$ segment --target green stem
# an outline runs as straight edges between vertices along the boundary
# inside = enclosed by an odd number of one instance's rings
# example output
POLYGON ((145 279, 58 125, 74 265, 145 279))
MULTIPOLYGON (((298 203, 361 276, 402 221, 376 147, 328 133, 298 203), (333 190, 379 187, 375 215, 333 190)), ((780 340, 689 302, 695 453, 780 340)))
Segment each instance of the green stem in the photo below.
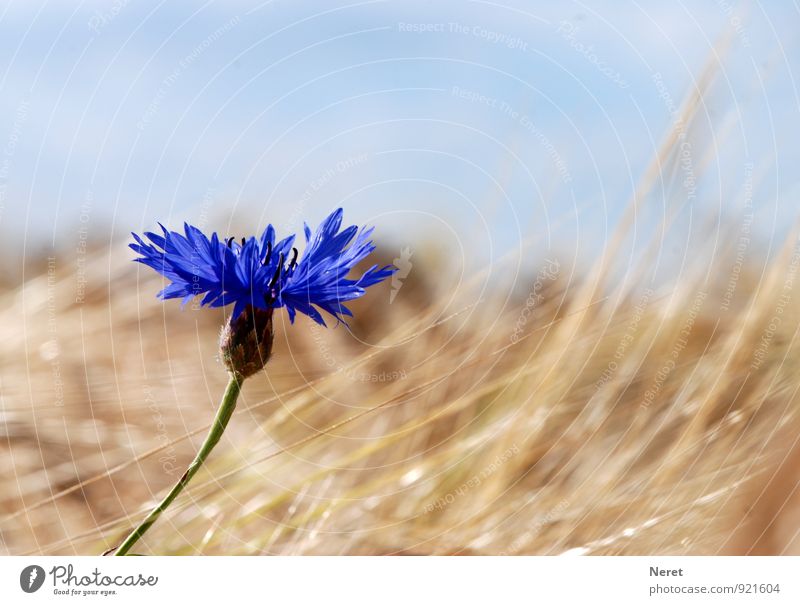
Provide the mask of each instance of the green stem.
POLYGON ((219 441, 234 411, 241 388, 242 378, 231 373, 230 378, 211 429, 196 456, 180 479, 166 496, 125 540, 116 551, 115 556, 124 556, 155 522, 181 492, 196 473, 219 441))

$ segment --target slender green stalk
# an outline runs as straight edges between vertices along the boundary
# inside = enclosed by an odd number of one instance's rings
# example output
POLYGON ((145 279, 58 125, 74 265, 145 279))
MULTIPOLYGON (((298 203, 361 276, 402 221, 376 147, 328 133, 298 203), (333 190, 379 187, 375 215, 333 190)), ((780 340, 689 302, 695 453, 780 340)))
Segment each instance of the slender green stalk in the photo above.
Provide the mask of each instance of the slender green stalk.
POLYGON ((213 424, 206 438, 196 456, 180 479, 166 496, 149 514, 143 521, 125 540, 116 551, 115 556, 124 556, 155 522, 181 492, 200 468, 208 456, 219 441, 234 411, 241 388, 242 378, 230 373, 230 378, 213 424))

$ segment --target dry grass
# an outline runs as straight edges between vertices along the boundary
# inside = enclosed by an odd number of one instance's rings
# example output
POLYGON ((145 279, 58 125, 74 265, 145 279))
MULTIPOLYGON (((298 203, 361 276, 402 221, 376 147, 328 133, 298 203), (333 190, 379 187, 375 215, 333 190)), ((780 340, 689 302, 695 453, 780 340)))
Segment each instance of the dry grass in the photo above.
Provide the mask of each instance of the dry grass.
MULTIPOLYGON (((688 280, 658 290, 613 288, 593 273, 585 280, 568 279, 565 268, 527 280, 542 297, 504 299, 486 293, 482 274, 456 288, 432 285, 417 269, 390 308, 387 287, 361 303, 353 330, 317 330, 308 323, 278 326, 276 353, 265 374, 250 380, 226 438, 187 492, 147 536, 141 551, 163 554, 428 553, 800 553, 797 531, 799 466, 796 331, 800 317, 792 292, 799 252, 793 235, 760 278, 742 274, 727 312, 719 306, 729 281, 688 280)), ((86 300, 75 305, 75 275, 57 266, 2 298, 3 487, 0 498, 2 545, 6 553, 97 554, 114 544, 181 472, 210 421, 226 378, 215 353, 220 316, 153 300, 159 281, 128 262, 127 252, 97 253, 86 266, 86 300)), ((722 255, 715 275, 730 276, 730 257, 722 255)))
MULTIPOLYGON (((666 138, 609 247, 593 268, 579 273, 565 261, 549 275, 546 262, 525 262, 523 279, 513 279, 514 258, 504 259, 458 284, 429 270, 434 260, 417 251, 414 269, 391 307, 388 284, 358 303, 353 332, 277 324, 276 354, 264 373, 249 380, 225 438, 189 488, 140 543, 139 552, 165 554, 635 554, 800 553, 800 457, 797 389, 799 307, 794 290, 800 254, 796 232, 760 266, 751 245, 745 264, 737 264, 738 224, 687 245, 681 272, 648 288, 647 274, 665 245, 662 236, 680 216, 681 205, 669 208, 649 248, 634 257, 623 246, 656 181, 681 179, 675 132, 666 138)), ((160 280, 130 263, 128 250, 96 250, 76 274, 76 258, 60 254, 43 273, 1 295, 0 550, 5 553, 93 554, 115 545, 179 476, 209 425, 226 377, 216 357, 216 337, 224 316, 155 301, 160 280), (86 282, 83 302, 74 302, 83 277, 86 282)), ((708 70, 683 108, 679 123, 689 130, 714 71, 708 70)), ((708 160, 699 154, 694 167, 698 178, 708 160)))

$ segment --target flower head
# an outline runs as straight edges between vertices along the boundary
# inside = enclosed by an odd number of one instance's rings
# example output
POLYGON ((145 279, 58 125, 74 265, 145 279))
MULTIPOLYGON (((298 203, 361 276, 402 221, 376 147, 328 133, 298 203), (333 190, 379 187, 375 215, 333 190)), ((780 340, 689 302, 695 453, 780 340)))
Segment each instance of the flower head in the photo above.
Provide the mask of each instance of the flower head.
POLYGON ((135 260, 152 268, 170 280, 170 284, 157 294, 161 299, 182 298, 184 304, 199 295, 204 295, 200 304, 212 307, 234 305, 231 324, 251 305, 255 313, 285 307, 293 323, 297 312, 304 313, 321 325, 326 325, 320 311, 325 311, 340 321, 352 314, 344 303, 364 295, 367 288, 389 277, 397 269, 391 265, 380 268, 376 264, 356 279, 347 278, 352 269, 376 248, 370 239, 372 228, 349 227, 341 229, 343 210, 337 209, 327 217, 313 234, 308 226, 304 226, 306 245, 301 256, 295 246, 293 235, 276 242, 274 226, 268 225, 260 238, 222 239, 214 232, 209 238, 194 226, 184 223, 184 234, 168 231, 161 225, 162 235, 149 232, 144 234, 150 243, 134 233, 135 242, 129 245, 139 256, 135 260))

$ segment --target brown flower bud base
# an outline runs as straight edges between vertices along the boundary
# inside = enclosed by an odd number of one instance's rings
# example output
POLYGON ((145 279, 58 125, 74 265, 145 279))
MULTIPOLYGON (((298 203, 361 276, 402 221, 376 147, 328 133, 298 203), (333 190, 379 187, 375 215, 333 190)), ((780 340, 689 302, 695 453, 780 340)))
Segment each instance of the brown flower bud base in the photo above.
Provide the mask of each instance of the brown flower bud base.
POLYGON ((223 329, 220 338, 220 353, 224 364, 231 373, 242 379, 246 378, 260 371, 268 361, 271 355, 274 334, 272 320, 273 310, 255 309, 249 305, 235 320, 231 320, 223 329))

